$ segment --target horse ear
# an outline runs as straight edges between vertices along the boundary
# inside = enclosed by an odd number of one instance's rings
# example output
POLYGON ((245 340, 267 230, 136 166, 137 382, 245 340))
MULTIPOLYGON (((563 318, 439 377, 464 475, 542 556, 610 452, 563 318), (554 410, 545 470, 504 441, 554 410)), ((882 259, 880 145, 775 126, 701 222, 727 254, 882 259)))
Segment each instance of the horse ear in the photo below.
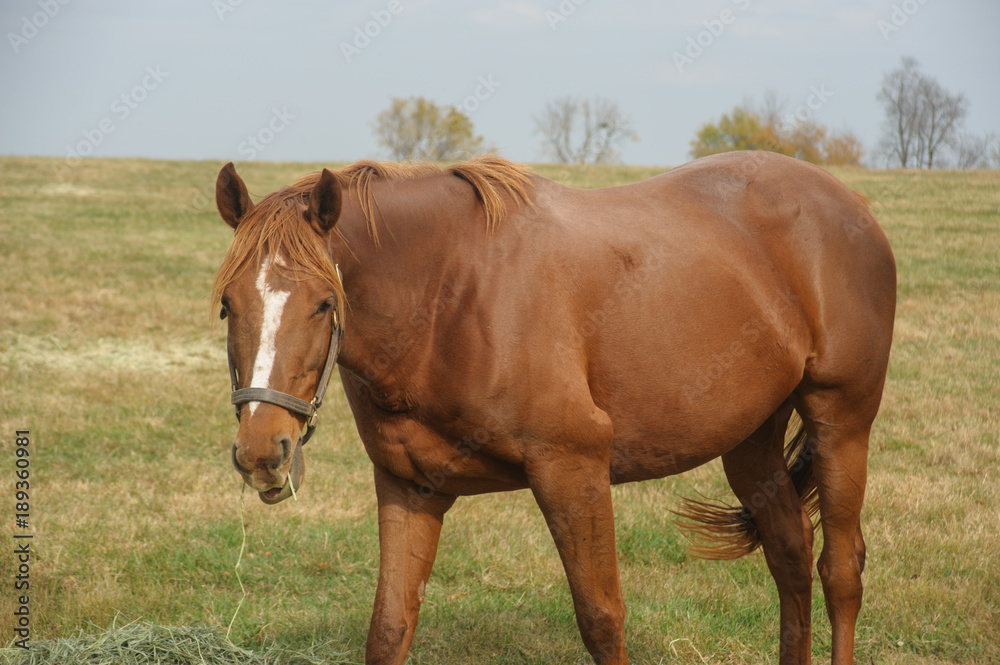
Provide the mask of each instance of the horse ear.
POLYGON ((320 232, 325 233, 331 230, 336 223, 341 213, 343 195, 339 177, 324 167, 319 179, 310 192, 308 207, 304 214, 306 220, 320 232))
POLYGON ((219 213, 225 222, 234 229, 238 227, 239 220, 253 207, 246 186, 236 171, 233 163, 229 162, 221 170, 216 181, 216 202, 219 213))

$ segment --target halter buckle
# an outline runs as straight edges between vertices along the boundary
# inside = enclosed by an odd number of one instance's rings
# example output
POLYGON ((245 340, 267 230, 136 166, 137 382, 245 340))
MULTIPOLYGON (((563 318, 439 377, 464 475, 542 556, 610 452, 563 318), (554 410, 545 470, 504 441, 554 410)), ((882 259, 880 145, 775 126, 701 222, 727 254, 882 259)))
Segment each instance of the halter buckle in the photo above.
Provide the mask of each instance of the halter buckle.
POLYGON ((315 396, 310 402, 313 408, 312 414, 308 417, 307 426, 309 429, 313 429, 316 427, 318 420, 318 409, 320 404, 315 396))

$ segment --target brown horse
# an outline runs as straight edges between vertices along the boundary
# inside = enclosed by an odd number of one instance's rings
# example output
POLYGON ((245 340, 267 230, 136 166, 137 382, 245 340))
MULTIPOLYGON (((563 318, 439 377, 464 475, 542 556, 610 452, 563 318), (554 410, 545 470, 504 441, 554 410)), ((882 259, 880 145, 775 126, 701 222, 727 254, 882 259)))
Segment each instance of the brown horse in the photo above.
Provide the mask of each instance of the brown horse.
POLYGON ((231 163, 222 169, 217 182, 217 209, 236 234, 214 285, 228 323, 235 402, 241 419, 232 454, 237 471, 267 502, 282 500, 303 478, 302 433, 325 389, 322 371, 336 361, 362 441, 373 463, 378 505, 380 571, 366 651, 367 663, 403 663, 410 645, 445 514, 459 495, 530 488, 549 526, 567 575, 583 641, 597 663, 627 664, 610 485, 677 474, 720 456, 740 507, 691 504, 685 512, 717 539, 704 553, 722 558, 741 555, 761 544, 780 596, 780 663, 809 663, 813 525, 810 515, 818 508, 825 541, 817 564, 833 629, 833 665, 851 664, 865 553, 859 520, 865 488, 868 441, 885 382, 895 310, 895 264, 888 241, 861 198, 818 167, 774 154, 746 152, 707 157, 640 183, 589 191, 562 186, 496 157, 484 158, 446 168, 360 162, 335 173, 326 169, 253 203, 231 163), (793 409, 802 417, 803 433, 785 450, 785 431, 793 409))

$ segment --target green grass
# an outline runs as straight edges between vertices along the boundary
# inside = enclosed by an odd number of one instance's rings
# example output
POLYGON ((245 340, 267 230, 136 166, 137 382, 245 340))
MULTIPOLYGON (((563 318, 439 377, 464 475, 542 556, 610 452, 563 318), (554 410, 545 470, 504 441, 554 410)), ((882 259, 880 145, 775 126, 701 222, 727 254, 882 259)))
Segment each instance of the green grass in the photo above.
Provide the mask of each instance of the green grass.
MULTIPOLYGON (((4 158, 0 160, 0 386, 3 496, 13 496, 13 431, 29 427, 33 436, 31 605, 33 640, 99 636, 114 625, 205 626, 224 633, 242 596, 233 570, 240 547, 239 480, 229 465, 229 444, 235 425, 228 399, 223 330, 207 300, 211 282, 232 233, 213 211, 217 163, 87 159, 69 171, 56 159, 4 158)), ((864 517, 869 549, 865 602, 858 630, 858 663, 1000 663, 1000 406, 1000 173, 838 170, 834 173, 869 198, 895 249, 899 270, 899 302, 895 344, 883 409, 873 434, 868 497, 864 517)), ((279 654, 278 661, 297 662, 296 652, 335 662, 361 662, 377 571, 377 527, 371 470, 335 378, 317 435, 308 447, 309 475, 299 498, 270 508, 247 496, 247 551, 240 572, 248 595, 234 623, 232 639, 240 647, 279 654)), ((415 664, 587 662, 557 554, 529 492, 463 498, 449 514, 410 660, 415 664)), ((615 488, 619 552, 628 613, 626 642, 635 663, 756 663, 777 661, 777 594, 760 553, 729 564, 692 560, 668 512, 684 494, 729 495, 718 464, 714 463, 679 477, 615 488)), ((630 182, 660 171, 654 168, 539 165, 537 171, 571 185, 591 187, 630 182)), ((267 193, 322 165, 248 163, 239 168, 255 196, 267 193)), ((12 537, 0 547, 0 642, 13 636, 12 537)), ((830 631, 818 582, 814 591, 814 653, 818 663, 829 659, 830 631)), ((4 509, 13 532, 13 500, 4 509)))

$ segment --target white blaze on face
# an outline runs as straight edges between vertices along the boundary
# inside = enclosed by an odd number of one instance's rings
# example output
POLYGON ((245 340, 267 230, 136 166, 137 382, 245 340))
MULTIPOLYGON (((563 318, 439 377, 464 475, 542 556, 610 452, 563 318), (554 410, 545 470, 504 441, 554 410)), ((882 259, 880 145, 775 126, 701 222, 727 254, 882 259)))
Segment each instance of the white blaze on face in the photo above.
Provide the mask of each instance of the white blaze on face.
MULTIPOLYGON (((259 345, 252 370, 250 387, 259 388, 270 388, 270 379, 276 355, 276 338, 281 322, 284 307, 291 292, 272 290, 267 282, 271 264, 271 257, 267 256, 262 263, 255 284, 262 301, 262 312, 259 345)), ((260 402, 249 402, 250 416, 252 416, 260 402)), ((286 265, 279 254, 275 262, 278 265, 286 265)))

